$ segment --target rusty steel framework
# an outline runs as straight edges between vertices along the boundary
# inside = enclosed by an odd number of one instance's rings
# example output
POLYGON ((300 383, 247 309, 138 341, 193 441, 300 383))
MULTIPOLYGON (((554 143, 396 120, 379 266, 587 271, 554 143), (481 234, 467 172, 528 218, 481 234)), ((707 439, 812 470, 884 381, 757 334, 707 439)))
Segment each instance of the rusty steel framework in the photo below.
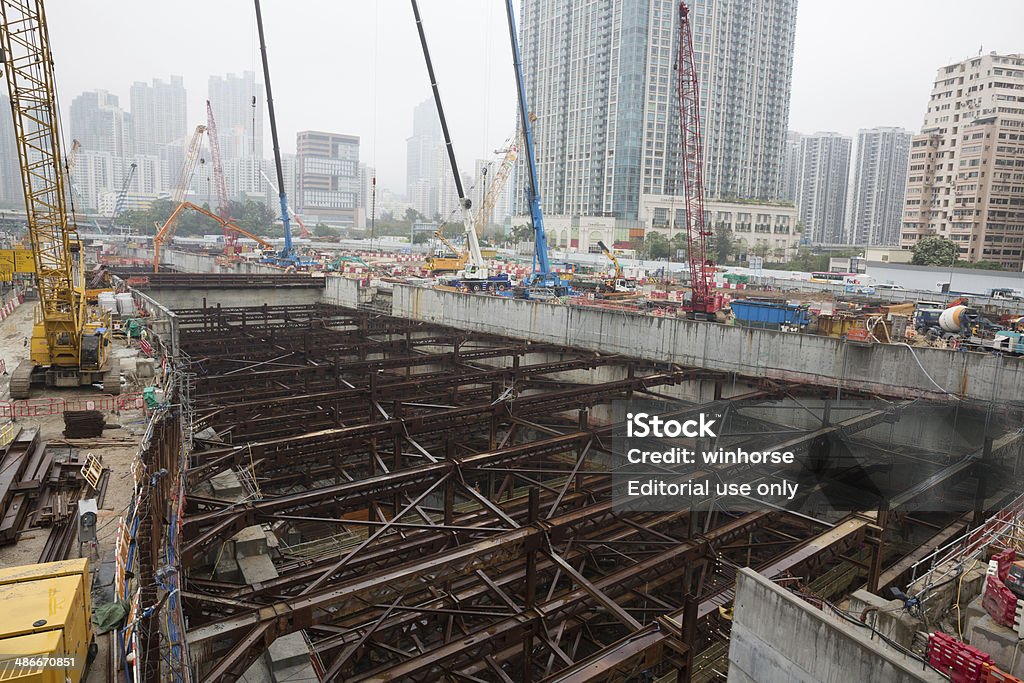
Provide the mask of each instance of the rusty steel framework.
MULTIPOLYGON (((679 680, 716 680, 723 670, 730 622, 726 613, 737 567, 750 566, 770 577, 802 577, 795 585, 831 599, 863 585, 873 589, 899 581, 916 546, 886 542, 885 528, 922 541, 964 528, 962 518, 870 511, 825 521, 781 510, 744 513, 679 511, 617 513, 611 505, 611 400, 635 397, 709 396, 694 411, 783 396, 829 398, 819 387, 746 382, 718 373, 476 333, 330 305, 178 310, 182 350, 191 361, 194 449, 189 459, 180 555, 185 577, 182 595, 195 680, 236 681, 275 640, 300 631, 311 648, 310 662, 322 680, 499 681, 626 681, 677 673, 679 680), (276 576, 252 584, 225 576, 225 547, 237 533, 256 526, 282 540, 271 552, 276 576), (210 483, 228 472, 246 483, 244 496, 219 498, 210 483)), ((813 430, 778 429, 777 445, 796 451, 835 431, 851 435, 887 420, 887 411, 874 411, 813 430)), ((953 483, 964 469, 936 478, 936 486, 953 483)))

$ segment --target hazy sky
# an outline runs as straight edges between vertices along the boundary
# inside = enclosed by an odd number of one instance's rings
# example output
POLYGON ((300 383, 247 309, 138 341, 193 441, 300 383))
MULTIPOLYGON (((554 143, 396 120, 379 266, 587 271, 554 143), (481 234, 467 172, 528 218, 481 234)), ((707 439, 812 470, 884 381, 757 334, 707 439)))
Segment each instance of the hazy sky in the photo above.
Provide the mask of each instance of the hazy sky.
MULTIPOLYGON (((799 0, 790 128, 807 133, 829 129, 852 135, 860 127, 899 126, 919 130, 936 68, 983 51, 1024 52, 1024 1, 1013 0, 799 0)), ((361 136, 361 160, 377 168, 379 184, 405 192, 405 140, 411 133, 411 108, 431 94, 409 1, 399 0, 261 0, 282 148, 294 153, 296 131, 310 128, 361 136)), ((182 74, 189 97, 190 127, 204 122, 208 75, 261 70, 253 3, 248 0, 174 0, 47 0, 47 13, 63 110, 83 90, 105 89, 119 95, 126 110, 132 82, 182 74)), ((516 94, 503 0, 418 0, 459 161, 470 173, 475 158, 487 158, 514 131, 516 94)), ((270 156, 269 124, 264 129, 270 156)))

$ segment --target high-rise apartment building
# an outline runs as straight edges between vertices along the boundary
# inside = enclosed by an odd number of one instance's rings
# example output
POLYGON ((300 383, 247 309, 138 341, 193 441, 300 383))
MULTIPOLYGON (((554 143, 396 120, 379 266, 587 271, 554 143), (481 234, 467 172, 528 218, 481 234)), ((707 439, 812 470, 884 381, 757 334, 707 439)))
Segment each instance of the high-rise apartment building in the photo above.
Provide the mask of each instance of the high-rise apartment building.
POLYGON ((443 137, 435 105, 432 99, 428 99, 415 106, 413 113, 413 133, 407 140, 407 198, 416 210, 429 219, 438 212, 437 194, 439 190, 440 175, 439 168, 447 169, 447 163, 442 167, 439 162, 444 154, 443 137))
POLYGON ((366 224, 358 227, 366 227, 373 216, 370 213, 375 211, 379 217, 380 213, 377 203, 379 188, 375 188, 376 169, 364 163, 359 163, 360 185, 360 206, 363 210, 364 222, 366 224))
POLYGON ((209 80, 208 95, 217 125, 220 150, 223 159, 242 158, 263 159, 264 101, 263 85, 250 70, 241 75, 211 76, 209 80))
POLYGON ((852 140, 837 133, 829 132, 819 132, 804 137, 801 143, 801 170, 797 204, 804 232, 815 243, 836 244, 845 243, 844 223, 846 208, 852 140))
POLYGON ((899 243, 904 197, 912 134, 902 128, 879 127, 858 131, 855 157, 853 165, 853 189, 849 201, 850 213, 846 232, 848 243, 859 246, 895 246, 899 243))
POLYGON ((800 180, 800 172, 802 157, 802 140, 804 136, 799 132, 788 131, 783 149, 779 198, 780 200, 795 203, 798 195, 800 180))
MULTIPOLYGON (((674 0, 609 0, 595 4, 574 0, 523 0, 520 25, 528 104, 537 119, 534 125, 538 174, 544 209, 550 213, 637 219, 641 195, 679 193, 679 125, 677 87, 678 2, 674 0)), ((789 102, 797 0, 696 0, 691 16, 697 69, 700 76, 706 194, 710 197, 771 198, 778 197, 789 102)), ((520 168, 517 184, 522 188, 524 168, 520 168)))
POLYGON ((923 236, 938 236, 957 242, 962 260, 993 261, 1019 271, 1024 260, 1024 147, 1024 100, 1024 54, 999 55, 991 52, 940 68, 937 73, 921 133, 913 137, 908 173, 900 247, 910 250, 923 236))
POLYGON ((306 215, 331 224, 353 227, 357 225, 360 201, 359 138, 355 136, 315 131, 302 131, 297 134, 297 210, 306 215))
POLYGON ((0 93, 0 205, 24 209, 22 184, 14 126, 11 115, 10 101, 6 93, 0 93))
POLYGON ((72 101, 70 109, 70 125, 72 138, 80 141, 83 150, 106 152, 116 156, 131 156, 133 152, 131 116, 120 108, 117 97, 104 90, 96 90, 82 93, 72 101))
POLYGON ((168 145, 182 141, 189 134, 187 118, 187 97, 181 76, 171 76, 167 83, 155 78, 151 84, 136 82, 131 86, 130 95, 131 120, 136 153, 158 157, 168 145))
POLYGON ((137 165, 126 193, 132 198, 131 204, 136 205, 143 199, 154 200, 162 193, 169 190, 165 182, 167 175, 166 164, 156 156, 149 155, 119 156, 109 152, 84 149, 79 153, 71 178, 71 191, 76 209, 109 214, 115 202, 109 195, 117 195, 128 175, 132 164, 137 165))

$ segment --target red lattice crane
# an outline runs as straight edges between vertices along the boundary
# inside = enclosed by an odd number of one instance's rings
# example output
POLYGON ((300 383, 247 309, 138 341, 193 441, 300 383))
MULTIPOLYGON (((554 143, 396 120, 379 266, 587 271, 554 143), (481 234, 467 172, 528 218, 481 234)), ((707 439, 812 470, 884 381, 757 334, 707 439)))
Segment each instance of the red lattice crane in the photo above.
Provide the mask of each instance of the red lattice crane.
POLYGON ((692 295, 690 310, 694 317, 703 318, 709 314, 713 314, 720 308, 720 302, 712 291, 714 264, 707 256, 707 242, 712 233, 706 227, 703 189, 699 78, 696 70, 688 6, 684 0, 679 2, 678 94, 680 115, 683 185, 686 219, 686 231, 692 295))
POLYGON ((206 100, 208 118, 207 131, 213 167, 213 173, 217 196, 217 205, 216 212, 222 219, 228 219, 230 213, 223 166, 219 145, 217 130, 210 100, 206 100))

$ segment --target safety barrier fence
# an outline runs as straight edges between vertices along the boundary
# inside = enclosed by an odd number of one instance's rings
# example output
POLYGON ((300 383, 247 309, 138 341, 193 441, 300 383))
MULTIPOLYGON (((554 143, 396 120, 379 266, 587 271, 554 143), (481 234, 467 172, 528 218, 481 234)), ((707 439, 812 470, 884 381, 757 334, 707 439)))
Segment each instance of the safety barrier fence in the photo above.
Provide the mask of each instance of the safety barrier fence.
POLYGON ((0 306, 0 322, 12 314, 19 305, 24 302, 25 295, 21 292, 16 294, 12 293, 0 306))
POLYGON ((67 411, 93 410, 116 413, 124 410, 145 409, 145 402, 141 393, 118 395, 105 395, 70 398, 45 398, 5 401, 0 401, 0 418, 15 419, 19 418, 47 416, 61 414, 67 411))

